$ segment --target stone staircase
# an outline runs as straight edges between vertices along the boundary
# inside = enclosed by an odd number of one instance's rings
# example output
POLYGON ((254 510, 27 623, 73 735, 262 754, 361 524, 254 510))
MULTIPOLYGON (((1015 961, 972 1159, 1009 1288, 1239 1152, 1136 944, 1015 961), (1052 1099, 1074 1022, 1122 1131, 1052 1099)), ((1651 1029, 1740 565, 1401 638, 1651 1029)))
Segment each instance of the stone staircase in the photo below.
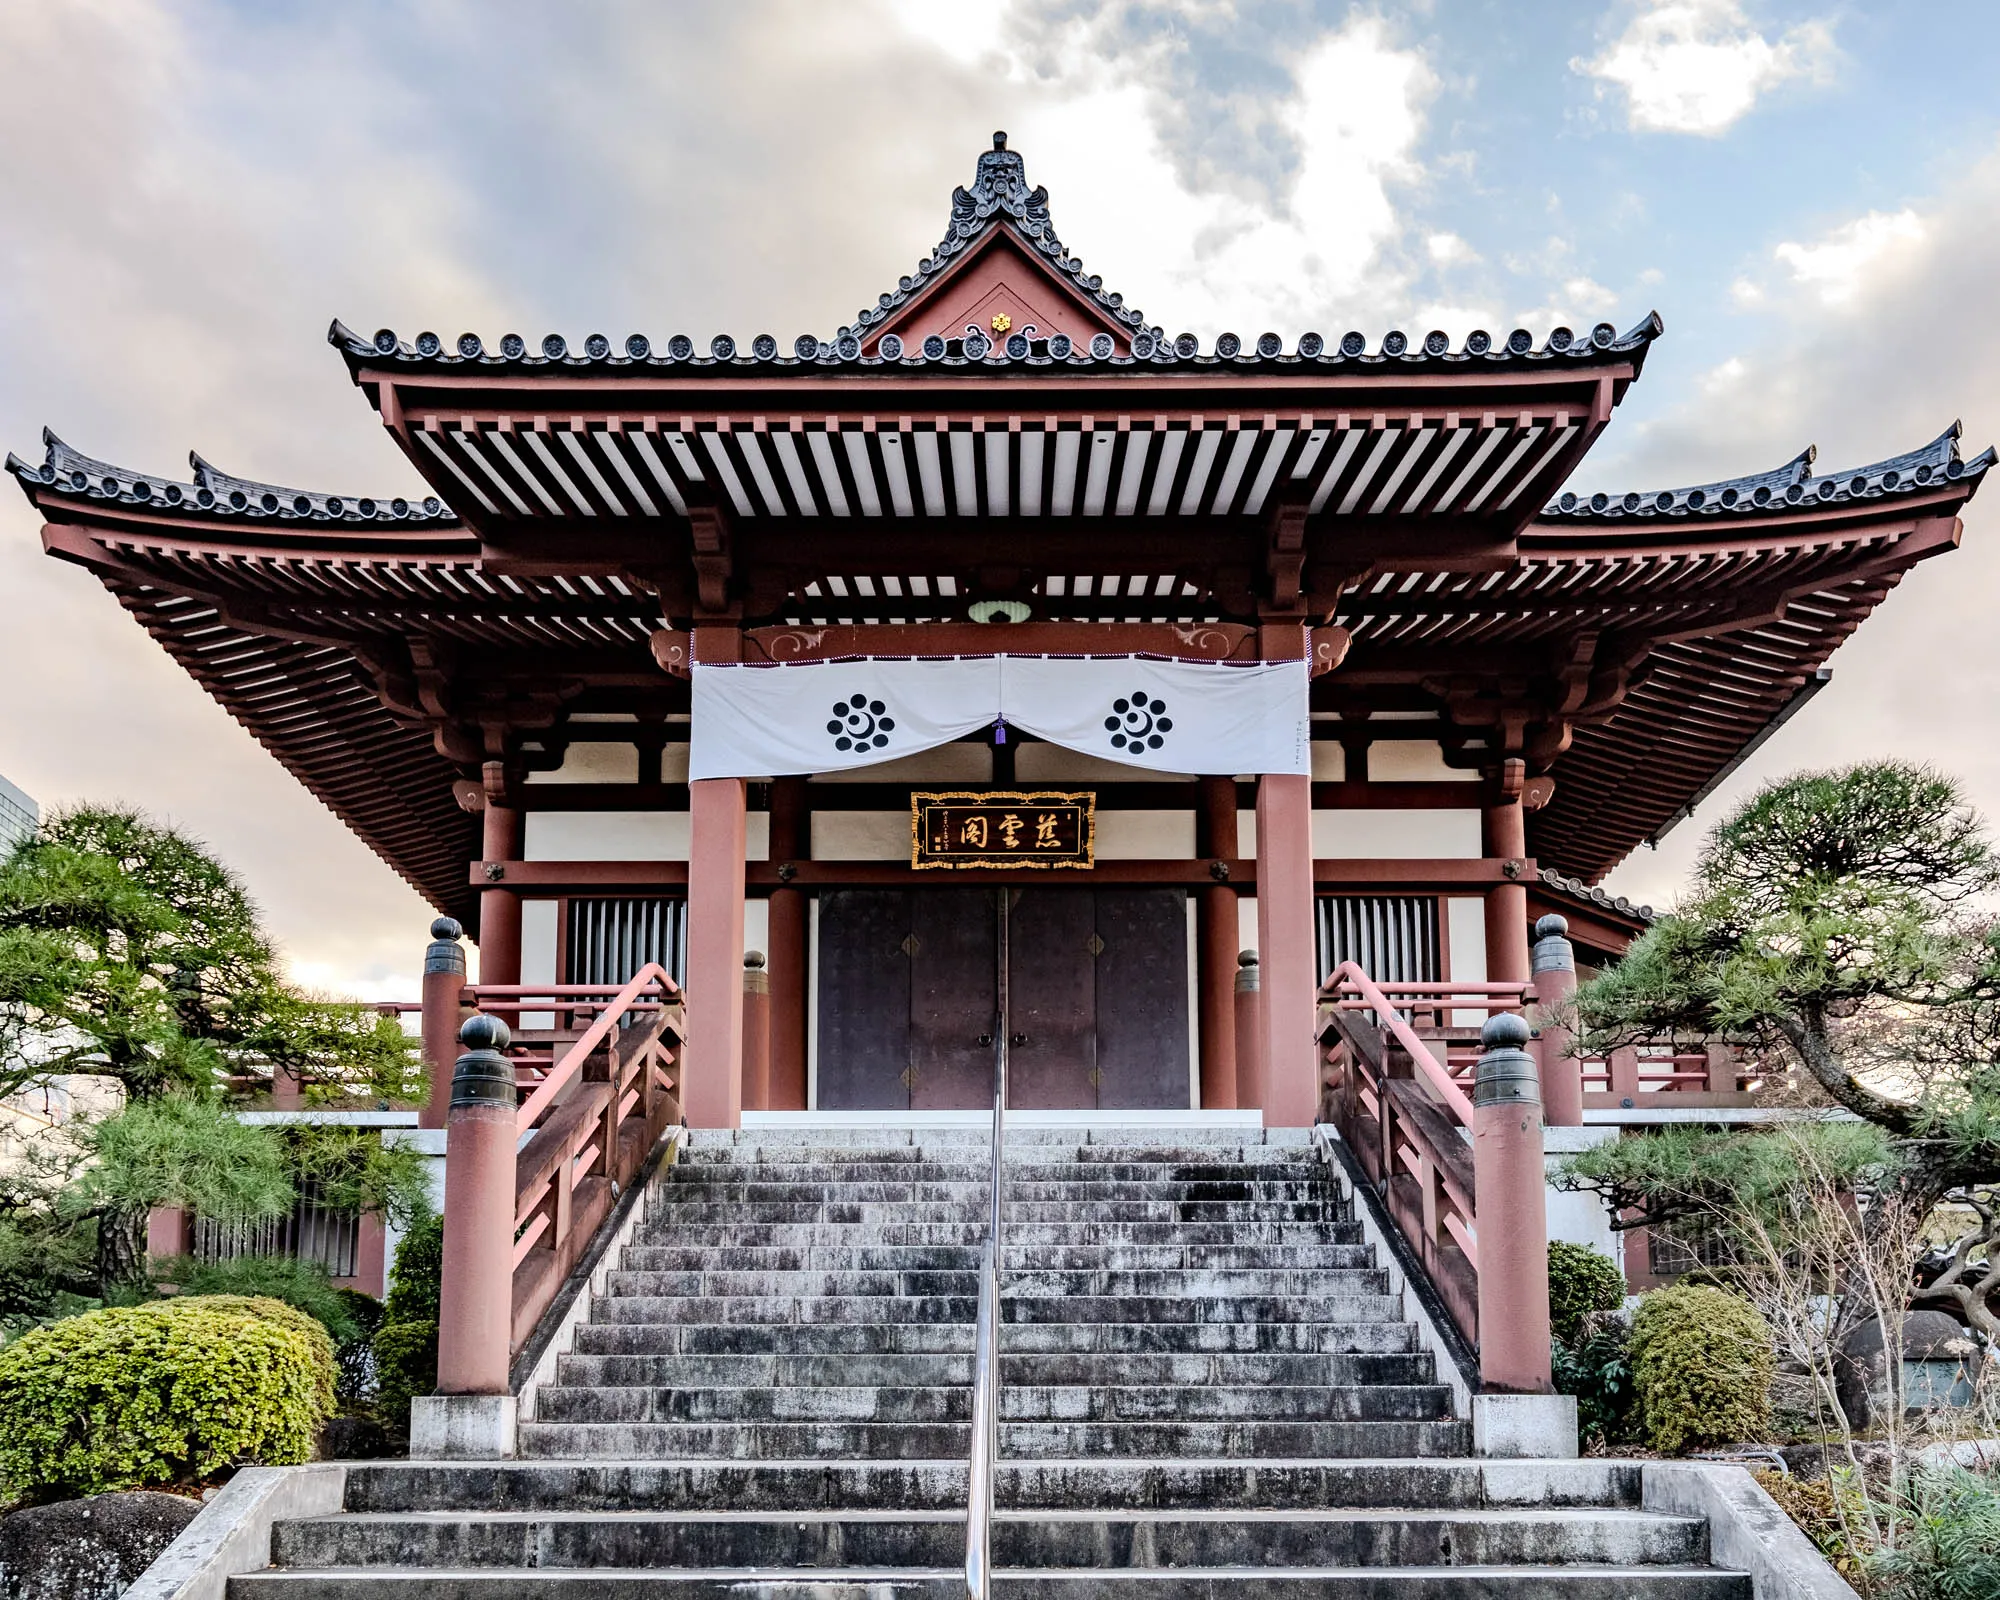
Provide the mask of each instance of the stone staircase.
MULTIPOLYGON (((1333 1182, 1301 1134, 1030 1130, 1010 1133, 995 1573, 1001 1596, 1143 1593, 1150 1600, 1321 1594, 1401 1600, 1751 1600, 1748 1578, 1711 1569, 1702 1522, 1638 1510, 1639 1470, 1621 1464, 1471 1461, 1469 1436, 1333 1182)), ((972 1343, 987 1194, 984 1135, 825 1131, 701 1136, 656 1183, 644 1222, 521 1432, 521 1462, 355 1466, 340 1515, 278 1524, 271 1570, 230 1580, 234 1599, 629 1600, 658 1595, 962 1596, 972 1343)))

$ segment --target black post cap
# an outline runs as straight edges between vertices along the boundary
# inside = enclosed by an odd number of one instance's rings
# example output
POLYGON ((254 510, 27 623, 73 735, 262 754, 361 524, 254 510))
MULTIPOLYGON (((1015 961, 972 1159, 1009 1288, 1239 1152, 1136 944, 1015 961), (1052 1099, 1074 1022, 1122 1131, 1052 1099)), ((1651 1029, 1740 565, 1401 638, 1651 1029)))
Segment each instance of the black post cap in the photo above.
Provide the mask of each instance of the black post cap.
POLYGON ((427 947, 423 970, 426 974, 447 973, 463 976, 467 970, 465 951, 459 941, 464 929, 456 919, 442 915, 432 922, 431 929, 432 943, 427 947))
POLYGON ((517 1102, 514 1064, 502 1053, 511 1043, 511 1031, 499 1017, 477 1012, 462 1025, 458 1037, 466 1049, 455 1061, 450 1105, 454 1108, 493 1105, 513 1108, 517 1102))
POLYGON ((1540 1104, 1539 1077, 1534 1059, 1525 1048, 1531 1036, 1529 1024, 1517 1013, 1503 1012, 1490 1016, 1481 1029, 1482 1054, 1477 1066, 1473 1099, 1475 1108, 1500 1102, 1540 1104))

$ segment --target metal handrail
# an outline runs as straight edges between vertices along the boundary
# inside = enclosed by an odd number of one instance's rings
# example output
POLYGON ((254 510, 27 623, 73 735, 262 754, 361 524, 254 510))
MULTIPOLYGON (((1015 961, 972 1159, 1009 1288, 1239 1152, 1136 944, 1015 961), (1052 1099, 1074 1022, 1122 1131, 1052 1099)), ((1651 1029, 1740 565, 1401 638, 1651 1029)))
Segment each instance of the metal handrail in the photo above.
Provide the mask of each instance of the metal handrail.
POLYGON ((973 1411, 969 1459, 968 1504, 965 1571, 969 1600, 990 1600, 992 1572, 991 1531, 999 1424, 999 1269, 1002 1248, 1004 1119, 1009 1051, 1009 890, 998 890, 997 991, 995 1095, 992 1130, 989 1235, 982 1258, 975 1343, 973 1411))

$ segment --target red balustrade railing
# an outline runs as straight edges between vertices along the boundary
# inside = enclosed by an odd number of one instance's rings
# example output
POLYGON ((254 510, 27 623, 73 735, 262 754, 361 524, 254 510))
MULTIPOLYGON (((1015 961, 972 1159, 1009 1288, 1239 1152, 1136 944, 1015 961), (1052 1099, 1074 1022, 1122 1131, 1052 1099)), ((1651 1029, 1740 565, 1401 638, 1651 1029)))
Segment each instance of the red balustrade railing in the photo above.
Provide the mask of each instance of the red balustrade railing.
POLYGON ((687 1029, 683 991, 662 967, 650 963, 623 985, 465 985, 454 998, 473 1013, 462 1034, 472 1049, 459 1058, 448 1125, 445 1230, 446 1282, 440 1329, 440 1388, 443 1393, 504 1393, 507 1364, 525 1345, 623 1194, 637 1181, 666 1128, 683 1121, 680 1097, 687 1029), (508 1024, 504 1037, 488 1018, 508 1024))
POLYGON ((1478 1029, 1494 1012, 1521 1010, 1532 996, 1531 986, 1518 983, 1376 983, 1355 963, 1342 963, 1320 990, 1321 1041, 1325 1054, 1320 1118, 1337 1128, 1469 1345, 1478 1343, 1477 1189, 1471 1135, 1475 1111, 1468 1091, 1479 1054, 1478 1029))

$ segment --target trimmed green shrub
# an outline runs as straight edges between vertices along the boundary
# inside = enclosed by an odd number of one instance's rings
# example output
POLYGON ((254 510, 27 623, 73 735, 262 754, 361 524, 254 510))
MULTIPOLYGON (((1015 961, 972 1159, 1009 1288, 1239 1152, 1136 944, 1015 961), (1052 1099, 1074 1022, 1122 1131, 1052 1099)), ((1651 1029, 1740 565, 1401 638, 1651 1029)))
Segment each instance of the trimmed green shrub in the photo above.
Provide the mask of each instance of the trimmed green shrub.
POLYGON ((1762 1314, 1746 1299, 1712 1287, 1675 1285, 1643 1295, 1633 1319, 1631 1346, 1634 1384, 1649 1444, 1665 1453, 1680 1453, 1693 1447, 1764 1439, 1771 1429, 1769 1390, 1776 1368, 1772 1333, 1762 1314))
POLYGON ((1613 1259, 1590 1247, 1558 1240, 1548 1245, 1548 1275, 1551 1330, 1556 1338, 1566 1344, 1575 1343, 1582 1318, 1589 1313, 1621 1309, 1627 1290, 1623 1274, 1613 1259))
POLYGON ((440 1303, 443 1247, 443 1225, 441 1216, 427 1215, 416 1221, 399 1242, 384 1306, 384 1323, 437 1318, 440 1303))
POLYGON ((0 1353, 0 1483, 10 1495, 49 1500, 147 1486, 200 1483, 241 1463, 292 1464, 310 1460, 319 1430, 332 1411, 333 1373, 331 1342, 317 1322, 272 1300, 199 1296, 96 1311, 33 1330, 0 1353))
POLYGON ((1621 1314, 1600 1310, 1581 1319, 1574 1339, 1554 1342, 1552 1349, 1553 1378, 1557 1392, 1577 1398, 1579 1436, 1586 1444, 1601 1439, 1609 1445, 1624 1442, 1629 1436, 1634 1399, 1629 1328, 1621 1314))
POLYGON ((238 1295, 273 1299, 302 1311, 320 1323, 337 1346, 362 1335, 341 1290, 335 1287, 321 1264, 283 1256, 246 1256, 204 1265, 190 1260, 161 1265, 160 1276, 178 1284, 184 1296, 238 1295))
POLYGON ((304 1340, 311 1352, 323 1408, 327 1415, 332 1414, 338 1373, 336 1350, 331 1337, 319 1321, 294 1307, 269 1297, 234 1295, 181 1296, 175 1303, 185 1307, 196 1307, 236 1315, 256 1317, 290 1330, 304 1340))
POLYGON ((438 1324, 433 1318, 419 1321, 385 1322, 372 1342, 376 1381, 376 1407, 384 1421, 406 1427, 412 1399, 435 1391, 438 1354, 438 1324))
POLYGON ((415 1224, 399 1245, 381 1321, 371 1342, 378 1409, 385 1420, 399 1427, 406 1424, 411 1399, 434 1392, 436 1381, 438 1325, 442 1266, 442 1218, 429 1215, 415 1224))
POLYGON ((376 1386, 373 1340, 383 1321, 383 1303, 358 1290, 340 1289, 339 1293, 348 1317, 357 1329, 355 1337, 335 1345, 340 1372, 337 1391, 342 1401, 360 1401, 373 1395, 376 1386))

